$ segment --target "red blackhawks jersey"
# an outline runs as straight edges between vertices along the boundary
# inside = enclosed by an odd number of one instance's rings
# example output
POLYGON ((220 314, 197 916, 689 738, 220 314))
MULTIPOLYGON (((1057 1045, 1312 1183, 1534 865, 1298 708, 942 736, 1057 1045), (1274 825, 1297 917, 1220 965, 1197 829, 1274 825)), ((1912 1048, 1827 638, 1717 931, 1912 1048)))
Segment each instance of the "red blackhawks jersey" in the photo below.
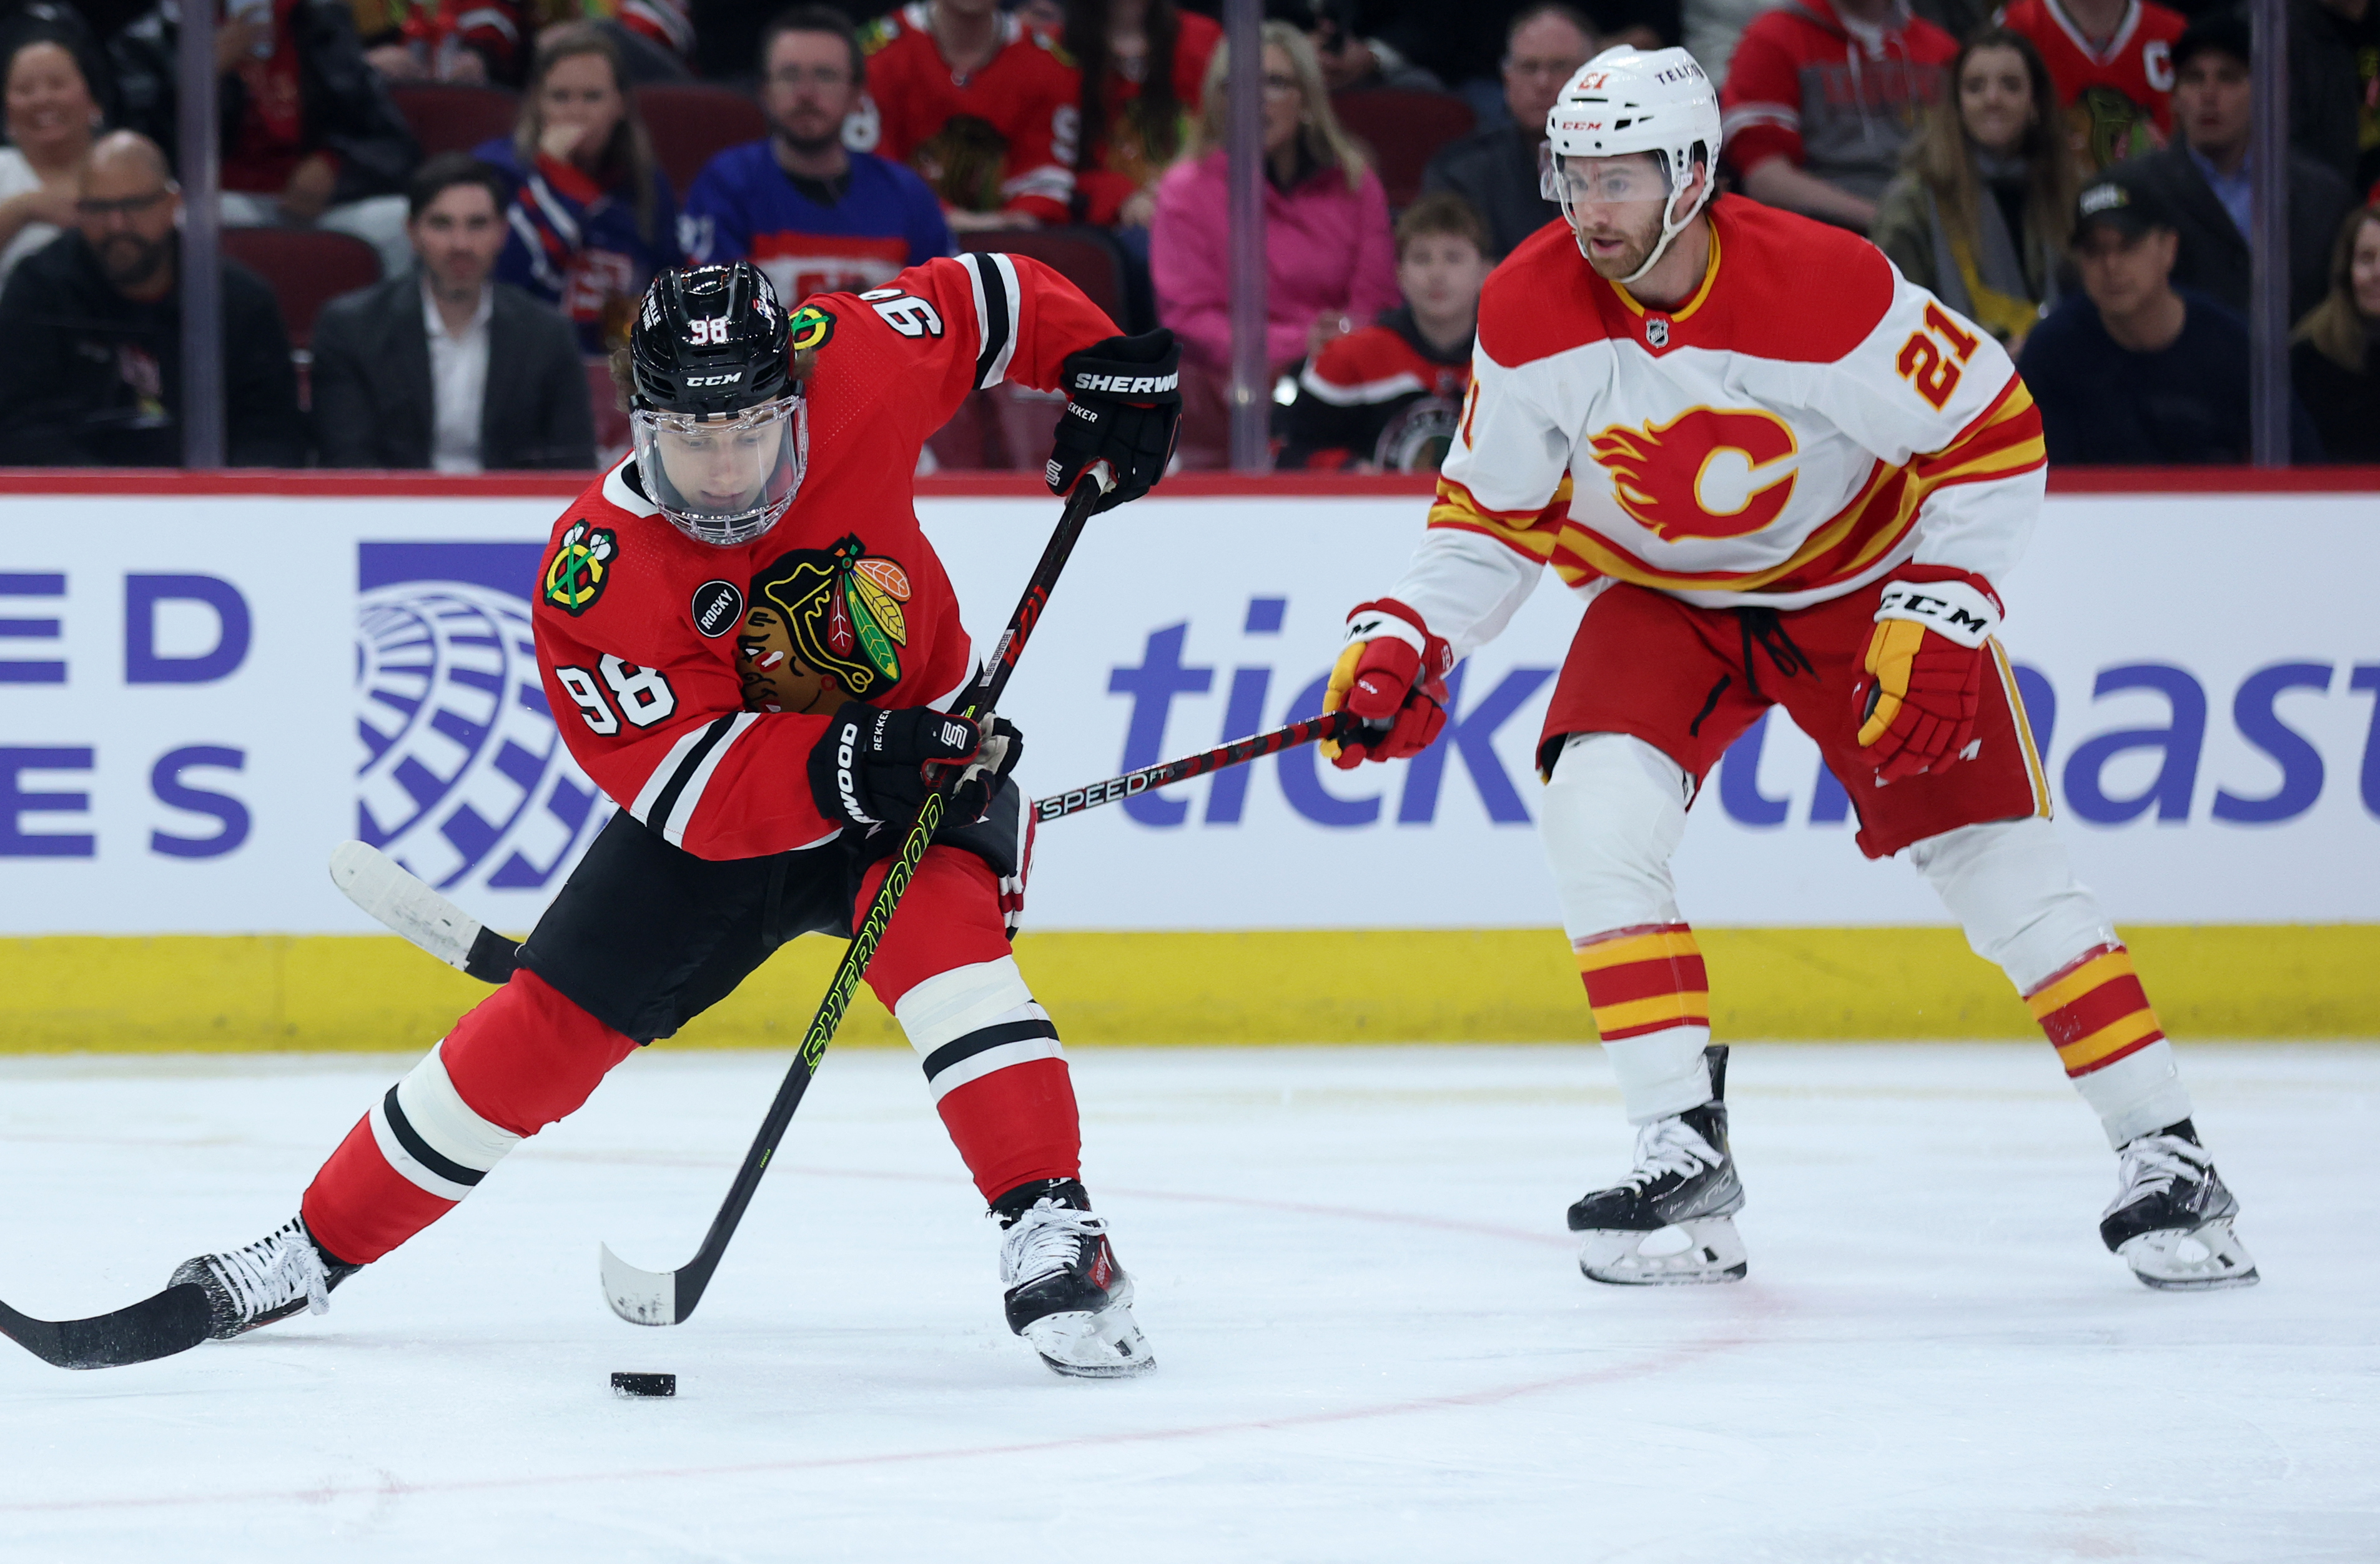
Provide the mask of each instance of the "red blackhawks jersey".
POLYGON ((1614 581, 1631 581, 1700 606, 1801 608, 1852 592, 1911 559, 2000 578, 2022 552, 2046 487, 2040 417, 2003 348, 1905 278, 1864 237, 1731 196, 1711 207, 1712 257, 1698 292, 1674 310, 1651 309, 1586 266, 1566 225, 1553 224, 1524 243, 1490 277, 1483 293, 1473 379, 1421 546, 1393 597, 1412 607, 1462 655, 1498 634, 1548 566, 1590 600, 1614 581))
POLYGON ((1001 46, 990 62, 964 79, 954 75, 931 35, 929 5, 918 0, 875 20, 862 35, 868 56, 868 93, 876 116, 877 140, 871 151, 917 170, 949 207, 972 212, 1014 211, 1054 224, 1069 221, 1079 127, 1079 73, 1047 40, 1028 32, 1011 12, 999 17, 1001 46))
POLYGON ((737 662, 738 637, 756 624, 784 633, 809 669, 832 675, 844 695, 885 708, 941 703, 970 675, 971 649, 949 579, 916 518, 910 479, 922 444, 971 391, 1008 381, 1052 391, 1064 357, 1115 333, 1115 326, 1062 278, 1027 258, 977 252, 905 270, 886 288, 808 299, 825 323, 803 322, 819 353, 807 390, 809 459, 795 501, 772 529, 746 545, 723 548, 698 543, 674 527, 639 489, 633 458, 611 469, 561 515, 542 564, 532 614, 546 696, 574 758, 618 805, 671 843, 709 859, 756 856, 824 843, 843 823, 818 811, 806 781, 808 753, 831 722, 832 704, 820 713, 747 710, 737 662))
POLYGON ((2077 143, 2086 148, 2092 166, 2099 169, 2163 146, 2173 131, 2170 95, 2176 79, 2171 52, 2187 23, 2182 14, 2145 0, 2131 0, 2111 37, 2095 45, 2056 0, 2014 0, 2001 14, 2000 24, 2030 40, 2042 55, 2077 143))

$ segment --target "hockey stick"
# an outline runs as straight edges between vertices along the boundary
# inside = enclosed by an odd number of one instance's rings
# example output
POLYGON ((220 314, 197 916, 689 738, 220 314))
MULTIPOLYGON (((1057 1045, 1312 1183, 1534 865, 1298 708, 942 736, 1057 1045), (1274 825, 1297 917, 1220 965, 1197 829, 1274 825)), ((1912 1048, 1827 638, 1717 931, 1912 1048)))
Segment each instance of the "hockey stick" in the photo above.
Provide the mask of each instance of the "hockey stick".
MULTIPOLYGON (((605 1299, 616 1315, 631 1323, 659 1327, 684 1322, 698 1303, 869 964, 943 817, 962 773, 954 772, 929 792, 920 806, 833 975, 825 996, 711 1226, 694 1257, 674 1271, 649 1272, 626 1264, 604 1244, 600 1252, 605 1299)), ((977 722, 987 722, 1098 500, 1114 483, 1110 467, 1100 462, 1075 489, 1002 634, 954 711, 977 722)))
POLYGON ((1346 740, 1364 723, 1352 713, 1342 711, 1302 721, 1187 757, 1160 763, 1083 787, 1035 799, 1031 806, 1038 822, 1046 823, 1152 789, 1222 770, 1318 740, 1346 740))
POLYGON ((174 1355, 201 1344, 211 1334, 211 1314, 204 1292, 193 1283, 176 1283, 139 1303, 109 1314, 78 1320, 52 1321, 30 1317, 0 1303, 0 1332, 53 1365, 71 1369, 90 1369, 126 1365, 174 1355))
MULTIPOLYGON (((482 981, 501 986, 514 971, 519 943, 490 929, 374 847, 351 840, 334 851, 329 869, 334 883, 363 911, 438 959, 482 981)), ((1351 714, 1342 712, 1309 719, 1194 755, 1167 761, 1035 800, 1031 806, 1038 822, 1046 823, 1165 785, 1220 770, 1318 740, 1347 739, 1363 724, 1351 714)))

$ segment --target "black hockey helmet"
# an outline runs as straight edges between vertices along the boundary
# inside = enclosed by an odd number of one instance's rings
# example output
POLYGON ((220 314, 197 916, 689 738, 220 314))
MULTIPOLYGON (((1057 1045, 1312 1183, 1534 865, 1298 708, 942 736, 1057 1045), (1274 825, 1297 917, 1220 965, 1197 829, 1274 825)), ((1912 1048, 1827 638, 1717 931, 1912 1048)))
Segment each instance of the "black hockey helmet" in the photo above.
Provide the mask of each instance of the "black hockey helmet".
POLYGON ((638 471, 646 492, 676 527, 702 543, 730 547, 758 538, 780 519, 800 484, 807 459, 806 407, 792 366, 787 320, 766 276, 747 261, 660 273, 650 286, 630 334, 631 423, 638 471))
POLYGON ((704 416, 735 413, 789 394, 791 359, 785 315, 766 275, 747 261, 659 273, 648 290, 630 335, 633 409, 704 416))

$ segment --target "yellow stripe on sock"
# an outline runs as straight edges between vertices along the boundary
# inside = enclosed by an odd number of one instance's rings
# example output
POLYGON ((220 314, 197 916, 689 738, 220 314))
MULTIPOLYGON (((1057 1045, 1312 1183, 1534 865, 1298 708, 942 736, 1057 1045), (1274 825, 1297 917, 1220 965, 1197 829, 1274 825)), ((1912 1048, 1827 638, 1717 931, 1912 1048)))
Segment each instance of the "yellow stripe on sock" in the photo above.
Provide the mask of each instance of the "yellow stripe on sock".
POLYGON ((1578 967, 1582 973, 1604 970, 1615 966, 1653 960, 1697 956, 1701 953, 1692 933, 1684 929, 1607 940, 1574 948, 1578 967))
POLYGON ((2111 980, 2134 974, 2129 951, 2119 948, 2092 960, 2058 980, 2029 996, 2026 1001, 2035 1021, 2040 1021, 2111 980))
POLYGON ((2154 1011, 2144 1008, 2057 1050, 2062 1063, 2070 1073, 2087 1068, 2160 1030, 2154 1011))
POLYGON ((1591 1007, 1599 1034, 1633 1028, 1667 1021, 1683 1024, 1708 1025, 1708 993, 1692 991, 1662 995, 1605 1006, 1591 1007))

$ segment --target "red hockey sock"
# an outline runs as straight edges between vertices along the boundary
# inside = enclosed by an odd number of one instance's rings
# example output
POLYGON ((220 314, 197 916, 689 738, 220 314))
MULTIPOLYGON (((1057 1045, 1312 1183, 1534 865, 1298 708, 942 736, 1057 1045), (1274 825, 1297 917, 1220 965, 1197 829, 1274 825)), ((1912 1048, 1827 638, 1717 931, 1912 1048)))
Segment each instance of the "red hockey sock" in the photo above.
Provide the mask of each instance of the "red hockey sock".
POLYGON ((2149 1047, 2164 1037, 2126 949, 2120 944, 2104 944, 2085 952, 2025 997, 2029 1007, 2059 1056, 2070 1078, 2080 1079, 2149 1047))
MULTIPOLYGON (((949 1134, 987 1202, 1031 1180, 1079 1178, 1080 1139, 1076 1105, 1055 1028, 1026 986, 1012 956, 1002 917, 998 879, 982 859, 939 846, 927 853, 869 970, 868 982, 900 1022, 913 1045, 949 1134)), ((859 902, 863 908, 881 873, 869 875, 859 902)))
POLYGON ((303 1195, 301 1213, 318 1243, 337 1258, 356 1265, 375 1261, 451 1210, 516 1143, 577 1109, 608 1071, 636 1049, 633 1041, 598 1022, 525 968, 460 1020, 450 1033, 350 1131, 303 1195))

